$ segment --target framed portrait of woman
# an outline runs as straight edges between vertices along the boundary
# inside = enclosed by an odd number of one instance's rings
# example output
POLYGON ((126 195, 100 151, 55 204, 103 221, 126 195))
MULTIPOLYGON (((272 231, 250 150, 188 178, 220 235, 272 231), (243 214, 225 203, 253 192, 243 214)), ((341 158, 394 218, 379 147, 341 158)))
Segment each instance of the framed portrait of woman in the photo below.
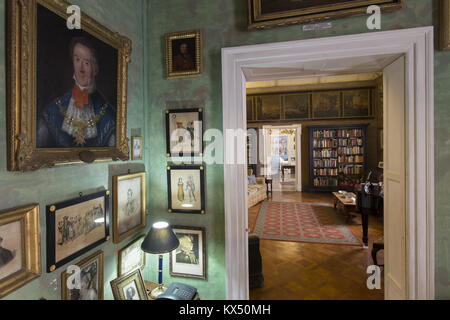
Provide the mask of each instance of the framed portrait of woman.
POLYGON ((171 213, 182 213, 205 214, 205 172, 204 165, 169 165, 167 168, 168 194, 168 211, 171 213))

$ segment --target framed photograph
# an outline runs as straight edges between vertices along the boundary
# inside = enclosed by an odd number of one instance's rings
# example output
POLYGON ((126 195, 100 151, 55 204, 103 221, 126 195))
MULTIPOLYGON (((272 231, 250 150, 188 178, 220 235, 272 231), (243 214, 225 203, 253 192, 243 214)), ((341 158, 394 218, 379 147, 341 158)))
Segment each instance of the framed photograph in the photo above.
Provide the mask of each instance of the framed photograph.
POLYGON ((166 130, 167 152, 167 157, 198 156, 203 156, 203 109, 179 109, 175 110, 166 110, 166 130))
POLYGON ((112 289, 113 295, 115 300, 148 300, 147 292, 145 286, 140 269, 137 269, 118 278, 110 282, 112 289))
POLYGON ((379 5, 383 11, 398 9, 402 7, 403 0, 300 0, 248 0, 248 7, 249 29, 264 28, 300 23, 306 23, 328 19, 333 19, 356 14, 363 14, 367 12, 367 7, 371 5, 379 5))
POLYGON ((84 254, 101 244, 109 240, 109 192, 106 190, 67 201, 52 205, 46 206, 47 218, 46 228, 47 238, 47 272, 52 272, 63 265, 84 254))
POLYGON ((182 213, 205 214, 205 171, 203 165, 187 165, 175 166, 167 166, 168 196, 168 211, 174 213, 182 213))
POLYGON ((439 29, 440 37, 440 49, 444 51, 445 50, 450 50, 450 0, 440 0, 440 31, 439 29))
POLYGON ((128 140, 126 136, 126 118, 128 65, 131 53, 131 41, 115 32, 108 29, 82 13, 82 29, 68 29, 66 20, 70 16, 66 12, 69 3, 62 0, 7 0, 7 68, 8 152, 8 171, 30 171, 59 164, 80 162, 86 152, 94 159, 129 160, 128 140))
POLYGON ((343 117, 347 118, 356 117, 367 117, 371 115, 371 98, 370 89, 359 89, 357 90, 346 90, 342 91, 343 101, 343 117))
POLYGON ((40 228, 39 205, 35 204, 29 206, 0 212, 0 299, 40 276, 41 272, 40 228))
POLYGON ((195 76, 202 74, 202 36, 200 30, 191 30, 193 31, 188 31, 172 33, 166 35, 166 60, 167 78, 175 78, 195 76))
POLYGON ((284 119, 289 120, 306 119, 310 118, 311 94, 307 93, 301 93, 297 94, 287 94, 283 96, 284 100, 284 119))
POLYGON ((329 91, 325 92, 316 92, 312 94, 313 99, 312 112, 314 119, 331 118, 336 118, 340 117, 341 111, 341 95, 340 91, 329 91))
POLYGON ((131 138, 132 151, 131 154, 131 160, 142 160, 143 158, 143 139, 144 138, 135 136, 131 138))
POLYGON ((104 296, 104 256, 103 251, 99 251, 75 265, 80 268, 80 272, 79 279, 72 270, 67 270, 61 273, 61 280, 62 300, 103 300, 104 296))
POLYGON ((114 243, 118 243, 132 235, 142 230, 146 225, 146 175, 145 171, 140 173, 130 174, 113 177, 113 200, 114 204, 113 217, 113 239, 114 243))
POLYGON ((195 278, 206 279, 206 259, 205 228, 174 226, 173 229, 179 240, 180 244, 178 248, 170 253, 170 272, 171 276, 177 276, 195 278))
POLYGON ((146 260, 146 256, 144 252, 141 248, 141 245, 145 237, 146 236, 142 236, 131 243, 119 251, 118 256, 118 275, 121 276, 137 269, 141 269, 145 266, 146 260))
POLYGON ((281 95, 261 95, 256 98, 257 106, 256 105, 257 117, 257 121, 273 121, 281 119, 281 95))

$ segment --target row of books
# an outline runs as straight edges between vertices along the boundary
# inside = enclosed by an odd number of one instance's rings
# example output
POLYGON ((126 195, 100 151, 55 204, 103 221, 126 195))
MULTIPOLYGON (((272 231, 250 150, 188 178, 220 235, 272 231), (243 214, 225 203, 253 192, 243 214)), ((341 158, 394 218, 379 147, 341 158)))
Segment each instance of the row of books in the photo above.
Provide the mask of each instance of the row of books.
POLYGON ((336 148, 339 146, 363 146, 363 140, 360 138, 347 138, 343 139, 314 139, 313 142, 313 147, 316 148, 336 148))
POLYGON ((338 179, 336 178, 316 177, 313 182, 315 187, 323 187, 334 186, 338 186, 338 179))
POLYGON ((360 155, 350 156, 342 156, 342 155, 338 157, 338 163, 363 163, 364 161, 364 156, 360 155))
POLYGON ((347 138, 345 139, 339 139, 338 145, 341 146, 363 146, 363 140, 360 138, 347 138))
POLYGON ((364 172, 364 166, 362 165, 352 165, 348 166, 345 166, 339 170, 341 172, 348 175, 352 174, 354 175, 363 174, 364 172))
POLYGON ((315 159, 313 162, 313 167, 316 168, 333 168, 338 166, 338 160, 336 159, 315 159))
POLYGON ((324 149, 320 150, 314 150, 313 153, 313 157, 316 158, 337 158, 338 156, 338 152, 337 150, 329 149, 324 149))
POLYGON ((359 146, 354 146, 352 147, 339 147, 338 150, 338 154, 341 155, 360 155, 364 153, 364 148, 359 146))
POLYGON ((362 137, 363 133, 363 129, 326 129, 322 130, 314 130, 313 133, 313 137, 316 138, 335 138, 340 137, 344 138, 357 137, 362 137))
POLYGON ((314 176, 337 176, 339 172, 337 168, 324 168, 320 169, 313 169, 314 176))

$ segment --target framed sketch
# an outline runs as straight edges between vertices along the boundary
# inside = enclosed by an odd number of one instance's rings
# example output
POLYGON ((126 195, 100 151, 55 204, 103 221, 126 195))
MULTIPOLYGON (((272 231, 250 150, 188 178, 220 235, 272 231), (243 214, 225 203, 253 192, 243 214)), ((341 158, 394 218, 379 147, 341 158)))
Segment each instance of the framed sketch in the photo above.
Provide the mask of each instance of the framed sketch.
POLYGON ((143 138, 141 137, 133 136, 131 139, 132 150, 131 155, 131 160, 142 160, 143 158, 143 138))
POLYGON ((148 300, 148 298, 146 290, 145 285, 140 269, 135 270, 126 274, 110 282, 112 289, 113 295, 115 300, 148 300))
POLYGON ((172 33, 166 35, 166 62, 167 78, 175 78, 195 76, 202 74, 202 36, 200 30, 191 30, 193 31, 188 31, 172 33))
POLYGON ((203 165, 187 165, 175 166, 167 166, 168 196, 168 211, 175 213, 190 213, 201 214, 205 213, 205 171, 203 165))
POLYGON ((379 5, 384 11, 401 8, 403 0, 299 0, 248 0, 248 7, 249 29, 262 28, 300 23, 307 23, 327 19, 331 19, 358 14, 363 14, 367 12, 367 7, 371 5, 379 5))
POLYGON ((371 98, 370 89, 360 89, 356 90, 346 90, 342 91, 343 103, 343 117, 347 118, 354 117, 366 117, 370 116, 371 108, 371 98))
POLYGON ((440 37, 440 49, 443 50, 450 50, 450 0, 440 0, 440 31, 439 29, 440 37))
POLYGON ((141 245, 145 237, 146 236, 142 236, 131 243, 119 251, 118 256, 118 275, 121 276, 127 273, 137 269, 141 269, 145 266, 146 260, 146 256, 144 252, 141 248, 141 245))
POLYGON ((281 95, 263 95, 256 98, 257 104, 256 110, 257 114, 257 121, 269 121, 280 120, 281 116, 281 95))
POLYGON ((113 177, 113 200, 114 204, 113 217, 113 239, 114 243, 118 243, 143 229, 146 225, 146 175, 145 171, 140 173, 130 174, 113 177))
POLYGON ((0 212, 0 299, 33 280, 37 278, 41 275, 40 242, 40 230, 39 205, 35 204, 29 206, 0 212))
POLYGON ((171 276, 177 276, 195 278, 206 279, 206 255, 205 232, 205 228, 174 226, 173 229, 179 240, 180 244, 178 248, 170 253, 170 272, 171 276))
POLYGON ((340 117, 341 111, 341 95, 340 91, 329 91, 325 92, 316 92, 312 94, 312 99, 313 103, 312 108, 312 114, 314 119, 331 118, 336 118, 340 117))
POLYGON ((75 271, 69 270, 62 272, 61 277, 62 300, 103 300, 104 296, 104 256, 103 251, 98 251, 75 265, 80 268, 80 273, 79 278, 75 276, 75 271))
POLYGON ((66 21, 69 15, 65 12, 70 4, 62 0, 12 0, 7 2, 8 31, 7 36, 7 62, 8 147, 8 171, 27 171, 67 163, 81 162, 82 155, 88 153, 95 159, 129 160, 128 140, 126 136, 126 117, 128 65, 131 53, 131 41, 101 25, 86 15, 82 13, 82 29, 68 30, 66 21))
POLYGON ((300 93, 296 94, 287 94, 283 96, 284 102, 284 119, 287 120, 308 119, 310 117, 311 95, 308 93, 300 93))
POLYGON ((52 205, 46 206, 47 216, 47 272, 52 272, 61 266, 86 253, 101 244, 109 240, 109 191, 104 191, 95 193, 52 205))
POLYGON ((188 156, 203 156, 203 109, 188 109, 166 110, 166 130, 167 152, 167 157, 188 156))

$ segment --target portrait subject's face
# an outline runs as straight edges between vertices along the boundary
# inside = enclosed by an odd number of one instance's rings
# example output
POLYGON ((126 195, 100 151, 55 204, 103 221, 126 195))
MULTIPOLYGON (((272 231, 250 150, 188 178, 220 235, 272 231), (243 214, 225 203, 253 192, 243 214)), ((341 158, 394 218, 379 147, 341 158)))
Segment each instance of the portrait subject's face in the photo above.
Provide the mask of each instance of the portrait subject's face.
POLYGON ((97 63, 94 56, 89 48, 79 43, 75 45, 73 53, 73 63, 75 76, 78 83, 82 86, 88 86, 92 84, 93 80, 97 74, 98 70, 97 63))
POLYGON ((184 44, 181 44, 180 49, 181 54, 187 54, 188 52, 188 45, 186 43, 182 43, 184 44))

